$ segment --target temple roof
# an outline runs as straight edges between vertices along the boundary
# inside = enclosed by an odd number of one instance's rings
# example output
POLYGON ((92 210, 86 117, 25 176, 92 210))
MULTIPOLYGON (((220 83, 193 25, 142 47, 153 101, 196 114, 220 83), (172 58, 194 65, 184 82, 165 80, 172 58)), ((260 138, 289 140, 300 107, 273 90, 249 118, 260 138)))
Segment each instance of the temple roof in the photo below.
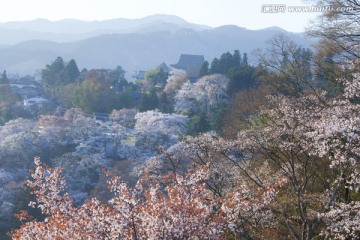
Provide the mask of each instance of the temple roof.
POLYGON ((174 64, 171 64, 172 67, 186 71, 188 77, 198 77, 199 75, 200 69, 205 60, 203 55, 197 55, 185 54, 181 54, 179 59, 178 63, 174 64))

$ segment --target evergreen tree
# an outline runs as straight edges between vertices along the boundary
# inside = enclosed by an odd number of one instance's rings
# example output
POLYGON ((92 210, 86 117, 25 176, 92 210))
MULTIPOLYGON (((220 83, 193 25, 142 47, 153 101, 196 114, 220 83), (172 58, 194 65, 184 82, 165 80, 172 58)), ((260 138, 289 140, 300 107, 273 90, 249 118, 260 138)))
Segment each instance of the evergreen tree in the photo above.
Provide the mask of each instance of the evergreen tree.
POLYGON ((121 92, 127 88, 129 84, 125 77, 125 75, 126 71, 120 66, 117 66, 113 71, 112 73, 113 83, 112 83, 114 88, 116 92, 121 92))
POLYGON ((218 73, 226 75, 230 80, 228 87, 228 94, 231 96, 237 92, 242 89, 246 89, 252 87, 255 83, 254 72, 254 68, 248 64, 248 58, 245 52, 241 58, 239 50, 235 50, 233 54, 227 52, 221 55, 220 59, 214 58, 211 64, 211 69, 208 71, 213 74, 218 73))
POLYGON ((211 63, 211 67, 209 72, 212 74, 216 73, 220 73, 221 72, 221 68, 219 59, 216 58, 215 57, 211 63))
POLYGON ((227 52, 223 54, 222 54, 220 58, 221 66, 221 72, 218 73, 225 74, 235 65, 233 61, 233 57, 231 53, 227 52))
POLYGON ((241 61, 241 65, 246 66, 250 65, 248 63, 248 58, 247 53, 243 53, 243 57, 241 61))
POLYGON ((214 58, 214 59, 211 64, 211 68, 209 72, 212 73, 228 74, 228 73, 232 68, 236 68, 241 66, 239 65, 247 65, 247 55, 243 54, 245 59, 242 59, 239 50, 235 50, 233 56, 231 53, 227 52, 221 55, 220 59, 214 58))
POLYGON ((71 83, 75 82, 76 78, 80 75, 80 72, 77 65, 75 60, 73 59, 71 59, 66 66, 64 70, 65 70, 66 76, 66 82, 62 83, 65 84, 71 83))
POLYGON ((54 95, 55 95, 59 85, 61 85, 62 81, 66 78, 64 68, 65 68, 65 64, 62 58, 61 57, 57 57, 55 61, 50 65, 46 65, 46 68, 42 70, 42 80, 44 84, 45 90, 50 96, 55 97, 54 95))
POLYGON ((53 63, 51 65, 51 69, 53 73, 55 73, 59 72, 64 69, 65 65, 64 61, 63 61, 62 57, 57 57, 53 63))
POLYGON ((253 87, 255 84, 254 69, 255 68, 248 65, 243 65, 243 66, 235 68, 230 69, 230 70, 227 75, 229 77, 230 81, 227 87, 227 91, 230 96, 232 96, 239 91, 243 89, 247 89, 253 87))
POLYGON ((150 70, 145 73, 145 80, 151 83, 152 87, 153 86, 160 84, 162 86, 166 84, 166 81, 168 77, 168 73, 164 71, 165 70, 161 67, 157 67, 157 68, 150 70))
POLYGON ((8 81, 6 70, 5 69, 1 75, 0 80, 0 84, 4 84, 9 82, 8 81))
POLYGON ((200 69, 199 76, 200 77, 201 77, 208 74, 209 70, 209 64, 206 60, 202 65, 200 69))
POLYGON ((240 66, 241 62, 242 64, 241 54, 240 56, 240 51, 238 50, 234 50, 233 59, 233 67, 237 67, 240 66))

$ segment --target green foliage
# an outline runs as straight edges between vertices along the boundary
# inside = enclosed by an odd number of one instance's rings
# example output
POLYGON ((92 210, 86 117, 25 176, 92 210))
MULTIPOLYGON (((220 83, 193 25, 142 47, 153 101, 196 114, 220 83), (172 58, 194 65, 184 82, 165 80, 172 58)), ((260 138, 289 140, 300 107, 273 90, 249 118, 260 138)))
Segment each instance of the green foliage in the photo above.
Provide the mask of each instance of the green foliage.
POLYGON ((211 67, 209 72, 212 74, 217 73, 226 75, 229 71, 230 69, 235 68, 240 66, 241 60, 240 54, 238 50, 235 50, 233 56, 231 53, 227 52, 221 55, 220 58, 220 59, 215 58, 211 63, 211 67))
POLYGON ((11 90, 11 88, 10 84, 0 84, 0 125, 2 125, 6 122, 14 118, 14 114, 16 113, 11 110, 11 109, 19 99, 17 95, 11 90))
POLYGON ((61 76, 65 66, 63 59, 61 57, 57 57, 54 62, 53 61, 51 65, 46 65, 46 68, 42 70, 42 79, 44 82, 46 88, 49 88, 53 86, 57 85, 61 82, 62 76, 61 76))
POLYGON ((231 63, 232 67, 235 67, 240 66, 242 60, 241 58, 240 51, 238 50, 234 50, 234 52, 232 56, 232 60, 231 63))
POLYGON ((226 104, 222 104, 215 107, 211 108, 209 112, 205 113, 205 112, 198 113, 200 112, 194 113, 187 113, 187 114, 190 118, 187 130, 187 134, 195 136, 199 134, 200 133, 204 133, 209 131, 213 131, 220 132, 223 130, 224 118, 228 108, 226 104))
POLYGON ((160 66, 156 68, 148 71, 145 74, 145 80, 149 82, 153 86, 159 85, 164 86, 168 77, 168 73, 164 71, 162 67, 161 68, 160 66))
POLYGON ((171 103, 168 99, 167 94, 164 92, 163 91, 160 95, 159 100, 159 110, 164 113, 171 113, 173 112, 173 108, 171 103))
POLYGON ((80 74, 80 72, 76 63, 74 59, 71 59, 67 65, 66 65, 64 69, 66 77, 64 80, 64 84, 71 83, 75 82, 75 81, 80 74))
POLYGON ((120 92, 124 90, 128 87, 129 84, 125 77, 125 75, 126 71, 120 66, 118 66, 112 71, 112 75, 111 77, 113 80, 112 84, 115 90, 115 91, 120 92))
POLYGON ((106 103, 110 103, 110 96, 104 88, 96 83, 91 82, 91 80, 84 80, 76 89, 76 93, 75 91, 76 96, 75 107, 78 107, 82 109, 87 112, 106 112, 110 110, 111 109, 106 109, 110 106, 106 103))
POLYGON ((206 60, 202 65, 199 72, 199 77, 201 77, 208 74, 209 72, 209 64, 206 60))
POLYGON ((75 107, 78 107, 88 112, 110 112, 115 109, 126 107, 130 107, 129 101, 129 97, 126 93, 122 92, 116 92, 112 87, 111 83, 105 81, 97 76, 98 77, 92 78, 90 77, 84 80, 76 89, 75 94, 76 98, 75 107))
POLYGON ((201 114, 196 114, 191 117, 190 118, 188 125, 187 132, 187 134, 195 136, 199 134, 200 133, 204 133, 211 130, 211 127, 208 118, 205 113, 199 113, 201 114))
POLYGON ((102 80, 103 75, 101 71, 92 70, 84 74, 84 80, 80 83, 76 89, 75 94, 76 99, 75 103, 75 107, 79 107, 87 112, 95 112, 93 111, 100 112, 104 108, 105 100, 109 98, 111 89, 110 90, 111 84, 108 82, 102 80))
POLYGON ((7 107, 5 107, 0 110, 0 126, 4 125, 7 121, 11 120, 12 118, 11 110, 7 107))
POLYGON ((52 98, 57 98, 57 95, 62 86, 75 82, 76 78, 80 75, 79 70, 76 64, 75 60, 71 59, 69 63, 65 63, 61 57, 57 57, 53 63, 49 65, 46 65, 46 68, 42 70, 42 80, 44 84, 45 92, 52 98))
POLYGON ((163 91, 169 74, 164 70, 166 64, 162 64, 162 65, 156 68, 150 70, 145 73, 145 79, 137 84, 141 85, 142 89, 146 92, 141 100, 139 107, 139 111, 144 112, 149 110, 160 109, 160 111, 168 113, 172 111, 172 107, 168 99, 167 95, 163 91), (158 99, 158 97, 156 93, 160 94, 158 99))
POLYGON ((223 104, 217 106, 216 107, 211 109, 209 114, 208 115, 208 121, 210 125, 211 130, 215 131, 219 133, 222 132, 224 124, 225 113, 227 112, 228 106, 229 105, 223 104))
MULTIPOLYGON (((248 58, 245 52, 241 58, 239 50, 235 50, 233 54, 227 52, 221 55, 220 59, 215 58, 211 63, 211 67, 207 72, 212 74, 217 73, 226 75, 230 80, 228 87, 228 95, 232 96, 239 91, 243 89, 247 89, 252 87, 255 85, 254 68, 248 64, 248 58)), ((206 68, 206 66, 203 67, 206 68)))
POLYGON ((76 82, 66 84, 66 85, 57 87, 57 99, 60 104, 66 107, 73 107, 80 108, 87 112, 106 112, 110 113, 113 109, 130 108, 136 107, 137 103, 134 98, 134 91, 137 90, 135 85, 126 81, 125 76, 125 71, 119 66, 112 70, 97 70, 83 71, 76 82))
POLYGON ((140 104, 139 109, 140 112, 143 112, 156 109, 159 108, 159 101, 155 91, 153 90, 150 92, 145 94, 140 104))
POLYGON ((248 62, 248 60, 247 53, 244 53, 242 59, 240 59, 241 63, 241 65, 245 66, 249 65, 248 62))
POLYGON ((232 96, 236 93, 243 89, 248 89, 254 86, 255 85, 254 68, 254 67, 247 65, 241 65, 241 66, 233 68, 232 68, 228 71, 227 75, 230 80, 227 89, 229 95, 232 96))
POLYGON ((19 99, 17 95, 11 90, 11 88, 10 84, 0 84, 0 108, 10 106, 16 103, 19 99))
POLYGON ((255 115, 249 118, 249 123, 250 127, 254 127, 254 128, 263 126, 268 122, 268 118, 266 116, 262 115, 255 115))

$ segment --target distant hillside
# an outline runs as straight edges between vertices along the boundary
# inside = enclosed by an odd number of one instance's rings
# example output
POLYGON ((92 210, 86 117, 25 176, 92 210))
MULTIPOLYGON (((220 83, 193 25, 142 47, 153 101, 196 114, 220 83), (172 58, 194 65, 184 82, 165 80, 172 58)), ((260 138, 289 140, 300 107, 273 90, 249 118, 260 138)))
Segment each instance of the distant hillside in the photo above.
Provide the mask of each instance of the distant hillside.
MULTIPOLYGON (((133 32, 103 34, 82 40, 62 43, 53 41, 35 40, 29 40, 13 45, 0 47, 0 70, 5 69, 9 72, 24 74, 32 74, 54 60, 58 56, 62 56, 65 60, 72 58, 76 60, 80 68, 114 68, 120 64, 130 75, 137 70, 146 70, 154 67, 163 62, 170 64, 177 63, 180 54, 193 54, 204 55, 205 59, 209 61, 227 51, 239 49, 241 53, 245 52, 250 53, 255 49, 265 47, 265 42, 271 37, 277 34, 287 34, 295 41, 306 47, 312 43, 301 34, 289 33, 278 27, 259 30, 250 30, 231 25, 214 28, 210 28, 188 23, 181 19, 173 16, 158 19, 164 15, 157 15, 139 20, 131 20, 129 25, 127 20, 108 20, 109 25, 103 25, 105 21, 97 24, 113 29, 117 26, 132 28, 133 32), (139 21, 142 24, 134 24, 139 21), (123 26, 119 23, 124 21, 123 26)), ((46 29, 48 21, 42 20, 36 20, 44 24, 33 25, 32 30, 46 29)), ((58 22, 57 32, 52 34, 59 34, 62 25, 58 22)), ((15 29, 17 22, 11 26, 15 29)), ((89 26, 88 30, 95 30, 89 26)), ((76 29, 76 24, 72 27, 76 29)), ((73 31, 69 28, 68 32, 73 31)))
POLYGON ((71 19, 67 19, 58 21, 51 21, 44 19, 38 19, 30 21, 24 21, 0 23, 0 35, 8 37, 0 39, 0 44, 15 44, 23 41, 32 40, 45 40, 57 42, 68 42, 81 40, 103 34, 118 33, 123 33, 150 32, 162 30, 173 31, 182 28, 189 28, 197 31, 199 30, 210 29, 210 27, 196 24, 190 23, 179 17, 170 15, 163 15, 159 14, 137 19, 123 19, 123 18, 100 21, 84 21, 71 19))

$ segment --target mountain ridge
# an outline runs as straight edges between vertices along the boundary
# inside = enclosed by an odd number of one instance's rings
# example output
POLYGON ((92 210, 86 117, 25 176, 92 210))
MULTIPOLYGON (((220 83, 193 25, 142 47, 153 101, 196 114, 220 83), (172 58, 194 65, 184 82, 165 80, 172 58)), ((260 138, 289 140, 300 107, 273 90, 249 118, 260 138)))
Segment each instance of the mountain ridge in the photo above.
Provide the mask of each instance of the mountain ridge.
MULTIPOLYGON (((43 68, 59 56, 63 57, 65 61, 72 59, 76 60, 80 68, 114 68, 120 64, 130 75, 135 71, 152 69, 163 62, 169 64, 176 63, 181 53, 203 55, 209 61, 227 51, 231 52, 237 49, 241 52, 251 53, 255 49, 264 47, 267 40, 274 35, 279 34, 287 35, 296 42, 307 47, 311 45, 310 41, 304 38, 304 34, 290 33, 278 27, 258 30, 251 30, 234 25, 226 25, 214 28, 195 25, 175 16, 164 16, 149 16, 145 20, 141 18, 142 24, 137 27, 127 31, 108 31, 98 28, 97 32, 68 35, 59 33, 48 33, 42 32, 43 39, 28 39, 10 44, 0 43, 0 70, 5 69, 9 72, 23 74, 32 74, 37 70, 43 68), (66 41, 59 41, 60 37, 74 37, 66 41)), ((6 29, 10 31, 21 31, 18 29, 6 29)), ((41 22, 48 22, 45 20, 37 20, 41 22)), ((72 22, 69 18, 66 22, 72 22)), ((0 35, 2 27, 0 23, 0 35)), ((111 24, 107 25, 111 28, 111 24)))
POLYGON ((45 19, 38 19, 27 21, 16 21, 0 23, 0 34, 8 37, 4 39, 0 39, 0 44, 12 44, 28 40, 36 39, 41 40, 48 40, 60 42, 67 42, 85 39, 91 37, 102 34, 111 33, 130 33, 143 28, 147 25, 162 21, 165 23, 171 23, 182 28, 189 28, 199 30, 209 29, 212 27, 191 23, 190 23, 179 17, 171 15, 163 15, 158 14, 136 19, 117 18, 99 21, 88 21, 72 19, 65 19, 56 21, 52 21, 45 19))

